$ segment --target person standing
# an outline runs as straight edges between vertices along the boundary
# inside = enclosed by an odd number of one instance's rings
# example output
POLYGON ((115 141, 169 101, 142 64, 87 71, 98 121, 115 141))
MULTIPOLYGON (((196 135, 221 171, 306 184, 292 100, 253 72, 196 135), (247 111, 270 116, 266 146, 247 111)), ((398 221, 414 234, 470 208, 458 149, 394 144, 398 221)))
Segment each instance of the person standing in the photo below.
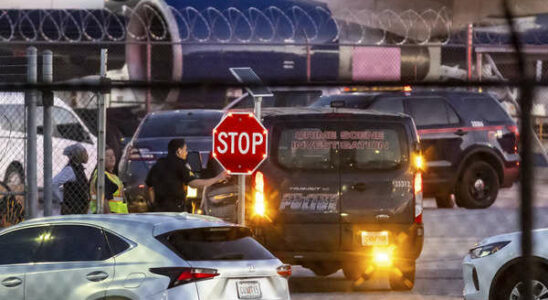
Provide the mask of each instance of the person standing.
POLYGON ((187 146, 184 139, 172 139, 168 145, 168 153, 167 157, 159 159, 149 172, 147 176, 146 183, 149 188, 149 196, 153 211, 162 212, 179 212, 186 211, 185 202, 186 204, 186 190, 187 186, 196 188, 209 186, 217 182, 227 179, 230 176, 225 172, 220 173, 216 177, 208 179, 198 179, 191 170, 186 160, 188 153, 187 146))
POLYGON ((88 199, 88 182, 83 164, 87 163, 89 156, 84 146, 78 143, 69 146, 64 149, 63 154, 68 157, 69 161, 67 165, 53 178, 52 183, 53 200, 60 204, 61 208, 59 212, 63 215, 72 214, 83 214, 87 213, 89 200, 88 199))
MULTIPOLYGON (((113 148, 107 147, 105 151, 105 168, 104 191, 104 213, 128 213, 128 208, 127 204, 124 200, 123 194, 124 187, 122 182, 114 172, 114 170, 116 163, 116 158, 113 148)), ((97 213, 97 176, 98 170, 96 166, 90 181, 90 213, 97 213)))

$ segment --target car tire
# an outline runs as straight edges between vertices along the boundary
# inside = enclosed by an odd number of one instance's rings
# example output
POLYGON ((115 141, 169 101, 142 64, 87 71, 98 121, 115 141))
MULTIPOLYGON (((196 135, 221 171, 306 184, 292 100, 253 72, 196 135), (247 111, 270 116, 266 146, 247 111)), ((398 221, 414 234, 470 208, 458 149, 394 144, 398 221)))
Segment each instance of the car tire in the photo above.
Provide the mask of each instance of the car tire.
POLYGON ((12 188, 19 185, 24 185, 25 183, 24 173, 20 165, 15 164, 11 164, 7 169, 5 174, 4 181, 5 184, 12 188))
POLYGON ((409 261, 404 261, 396 262, 393 267, 389 276, 389 283, 392 290, 397 291, 408 291, 412 290, 414 286, 416 265, 414 260, 409 261))
POLYGON ((456 189, 456 201, 458 206, 473 209, 477 209, 486 208, 492 205, 495 201, 497 197, 500 185, 498 175, 494 168, 489 164, 483 161, 474 161, 466 167, 456 189))
MULTIPOLYGON (((501 300, 513 299, 512 295, 518 296, 514 298, 516 299, 520 299, 524 298, 523 293, 523 283, 521 278, 519 272, 511 272, 506 276, 498 280, 496 289, 495 287, 492 300, 501 300)), ((548 271, 540 268, 535 270, 533 274, 533 299, 544 299, 539 297, 534 294, 536 293, 541 293, 543 287, 545 292, 548 287, 548 271)))
POLYGON ((316 276, 328 276, 336 272, 340 269, 341 269, 341 264, 338 262, 315 262, 308 267, 314 272, 316 276))
POLYGON ((451 194, 444 194, 440 195, 436 195, 435 197, 437 208, 452 208, 455 206, 455 202, 451 194))
POLYGON ((348 261, 343 263, 342 269, 344 275, 347 280, 356 281, 360 279, 364 274, 365 270, 365 266, 364 264, 357 261, 348 261))

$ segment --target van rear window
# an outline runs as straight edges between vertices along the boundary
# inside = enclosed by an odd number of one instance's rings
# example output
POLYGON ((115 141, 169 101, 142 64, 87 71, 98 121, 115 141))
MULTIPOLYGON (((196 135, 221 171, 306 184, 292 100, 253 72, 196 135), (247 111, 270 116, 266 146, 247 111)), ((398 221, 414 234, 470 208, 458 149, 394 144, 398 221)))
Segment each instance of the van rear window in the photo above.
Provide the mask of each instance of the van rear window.
POLYGON ((396 126, 383 127, 370 123, 346 122, 323 122, 325 123, 286 124, 281 128, 275 145, 277 153, 276 158, 278 163, 283 167, 291 169, 317 169, 321 170, 354 169, 372 170, 377 169, 391 169, 400 167, 407 159, 407 149, 405 141, 403 128, 396 126))
POLYGON ((251 233, 249 229, 240 227, 209 227, 205 228, 200 228, 174 231, 156 237, 183 259, 192 261, 233 260, 255 260, 274 259, 273 255, 255 240, 251 237, 251 233))

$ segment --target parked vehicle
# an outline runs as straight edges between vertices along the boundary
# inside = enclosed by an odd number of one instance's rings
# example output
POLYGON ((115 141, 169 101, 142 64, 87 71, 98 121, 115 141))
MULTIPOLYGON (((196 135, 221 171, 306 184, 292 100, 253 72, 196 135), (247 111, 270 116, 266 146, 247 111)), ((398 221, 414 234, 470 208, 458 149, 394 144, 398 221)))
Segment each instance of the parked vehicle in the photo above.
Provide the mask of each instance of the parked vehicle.
MULTIPOLYGON (((119 176, 124 183, 126 195, 130 212, 144 212, 148 210, 147 205, 149 196, 145 182, 148 172, 158 159, 167 155, 167 145, 173 138, 184 138, 188 146, 189 152, 199 152, 204 165, 208 162, 212 142, 211 137, 213 128, 218 124, 224 114, 219 110, 197 109, 158 112, 150 113, 142 120, 132 139, 125 148, 119 166, 119 176)), ((198 202, 201 198, 202 191, 188 187, 187 198, 198 202)))
MULTIPOLYGON (((0 93, 0 145, 0 178, 11 188, 24 185, 25 181, 26 125, 24 98, 24 93, 0 93)), ((63 151, 66 147, 75 143, 81 143, 87 150, 89 159, 85 166, 86 176, 90 176, 96 164, 97 143, 95 137, 71 108, 59 99, 55 97, 52 111, 53 133, 52 143, 53 149, 53 177, 68 163, 67 157, 63 155, 63 151)), ((38 106, 36 112, 37 134, 37 181, 39 188, 42 188, 43 182, 43 106, 38 106)))
MULTIPOLYGON (((520 276, 523 262, 521 255, 521 236, 520 232, 516 232, 487 238, 475 245, 464 259, 463 266, 464 289, 463 293, 465 300, 486 299, 492 300, 513 299, 524 299, 524 281, 520 276)), ((548 229, 532 230, 532 237, 535 242, 532 255, 533 269, 532 277, 533 281, 533 299, 546 299, 548 295, 548 229)))
POLYGON ((455 203, 451 195, 454 194, 457 205, 468 208, 485 208, 491 206, 496 200, 499 188, 511 187, 518 177, 520 160, 518 152, 519 134, 517 125, 497 100, 488 94, 468 92, 444 91, 426 92, 364 93, 345 94, 323 97, 311 106, 316 107, 330 106, 334 102, 339 102, 339 105, 350 108, 370 109, 388 112, 405 113, 413 117, 417 127, 426 161, 426 170, 424 176, 424 192, 426 197, 435 197, 437 206, 441 208, 453 207, 455 203))
POLYGON ((195 299, 289 299, 288 278, 291 273, 291 267, 283 264, 252 238, 250 229, 226 223, 214 218, 183 213, 158 213, 139 215, 75 215, 43 218, 26 221, 0 232, 0 298, 13 300, 34 299, 195 299))
MULTIPOLYGON (((398 290, 410 290, 413 286, 415 275, 415 261, 421 253, 423 242, 422 207, 422 183, 420 167, 415 162, 420 162, 419 141, 413 121, 409 116, 389 114, 359 110, 312 108, 264 108, 263 113, 263 124, 269 131, 269 156, 254 174, 249 183, 250 189, 246 192, 247 225, 251 227, 259 241, 285 263, 302 265, 313 270, 318 275, 328 275, 342 268, 346 278, 353 280, 370 277, 372 270, 390 268, 398 271, 390 273, 391 288, 398 290)), ((219 202, 238 198, 234 177, 228 184, 216 184, 205 191, 207 204, 215 209, 206 211, 215 215, 219 212, 219 202)), ((226 205, 227 209, 236 205, 226 205)))

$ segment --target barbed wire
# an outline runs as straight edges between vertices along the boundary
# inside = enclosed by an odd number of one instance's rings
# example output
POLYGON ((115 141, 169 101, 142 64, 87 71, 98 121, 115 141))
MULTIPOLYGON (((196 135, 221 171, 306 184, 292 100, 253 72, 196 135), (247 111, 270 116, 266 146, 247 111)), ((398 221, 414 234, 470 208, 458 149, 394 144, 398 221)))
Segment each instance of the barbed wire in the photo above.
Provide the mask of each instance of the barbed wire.
POLYGON ((135 7, 124 6, 115 10, 107 8, 100 10, 0 10, 0 42, 49 42, 53 43, 112 42, 144 41, 151 42, 170 41, 184 43, 263 43, 282 42, 287 44, 296 43, 343 43, 380 45, 391 44, 401 45, 408 44, 448 43, 453 39, 451 13, 446 7, 438 10, 428 9, 423 11, 409 10, 399 12, 389 9, 381 11, 364 10, 349 10, 335 15, 324 6, 304 6, 294 5, 286 7, 268 6, 264 8, 250 7, 240 8, 236 7, 220 8, 209 6, 197 8, 192 6, 175 7, 143 1, 135 7))

